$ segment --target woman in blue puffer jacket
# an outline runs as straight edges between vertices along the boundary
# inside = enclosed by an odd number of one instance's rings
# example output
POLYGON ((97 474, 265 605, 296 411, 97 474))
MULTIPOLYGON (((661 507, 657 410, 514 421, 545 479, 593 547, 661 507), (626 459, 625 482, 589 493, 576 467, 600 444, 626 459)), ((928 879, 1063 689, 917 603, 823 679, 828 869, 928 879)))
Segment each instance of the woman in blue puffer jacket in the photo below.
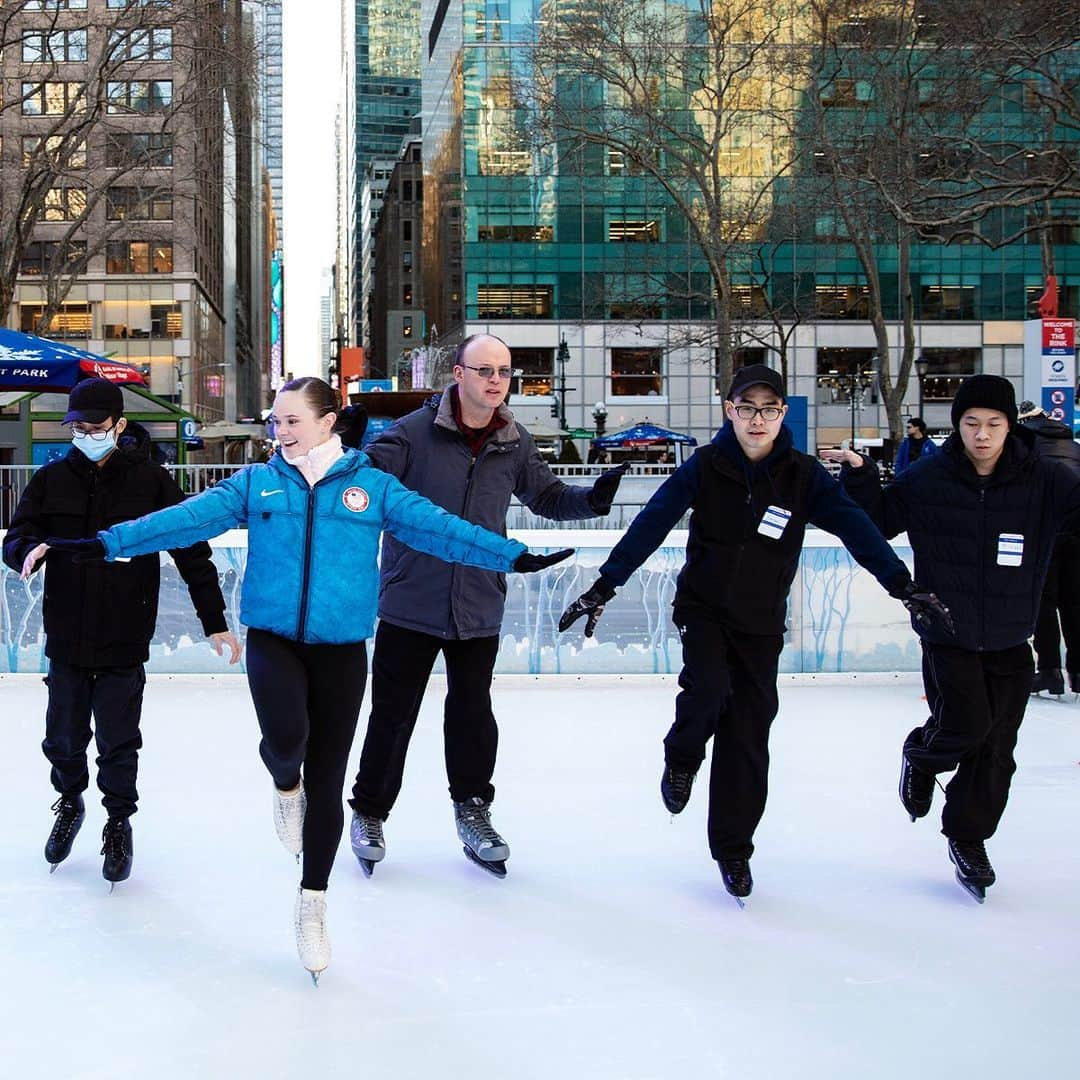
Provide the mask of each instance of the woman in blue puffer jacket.
POLYGON ((260 753, 274 781, 274 818, 278 835, 286 849, 304 861, 295 910, 296 941, 301 960, 315 981, 330 959, 324 894, 343 828, 342 788, 367 676, 366 639, 372 636, 377 605, 379 540, 384 529, 409 546, 442 559, 499 571, 533 572, 569 556, 570 550, 544 556, 529 554, 524 545, 454 517, 371 465, 365 453, 344 448, 334 428, 340 406, 337 392, 321 379, 299 378, 284 385, 275 401, 272 419, 281 451, 265 464, 252 465, 186 502, 100 532, 96 540, 49 541, 49 545, 111 560, 186 546, 246 523, 249 543, 239 618, 247 627, 248 679, 262 734, 260 753))

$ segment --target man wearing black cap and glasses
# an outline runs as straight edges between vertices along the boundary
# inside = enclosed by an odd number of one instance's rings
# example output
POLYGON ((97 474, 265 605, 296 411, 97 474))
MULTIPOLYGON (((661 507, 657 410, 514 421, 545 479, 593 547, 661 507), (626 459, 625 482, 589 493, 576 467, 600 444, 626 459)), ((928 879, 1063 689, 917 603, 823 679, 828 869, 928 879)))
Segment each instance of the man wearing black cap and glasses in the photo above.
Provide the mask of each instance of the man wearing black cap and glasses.
POLYGON ((906 531, 913 551, 916 576, 948 605, 955 619, 955 635, 930 624, 915 625, 922 641, 924 682, 930 715, 904 742, 899 795, 912 822, 930 812, 937 774, 955 773, 945 789, 942 828, 959 883, 981 902, 996 877, 984 847, 1003 815, 1015 766, 1014 752, 1034 673, 1029 639, 1037 616, 1041 588, 1058 532, 1080 522, 1080 470, 1071 459, 1040 456, 1034 433, 1018 425, 1013 384, 1001 376, 981 374, 963 380, 950 409, 954 430, 938 455, 922 459, 882 490, 875 465, 848 449, 827 455, 844 463, 840 481, 869 512, 889 538, 906 531))
MULTIPOLYGON (((157 615, 160 559, 155 554, 121 562, 79 562, 68 553, 49 550, 45 537, 94 538, 99 530, 181 501, 184 495, 166 470, 150 461, 148 448, 117 449, 126 425, 122 390, 105 379, 88 379, 72 389, 63 423, 70 425, 73 447, 65 457, 36 470, 22 495, 3 545, 3 561, 26 580, 44 563, 46 576, 43 616, 49 662, 46 728, 43 750, 52 767, 51 780, 59 796, 52 809, 57 815, 44 852, 53 869, 68 856, 85 815, 83 793, 90 783, 86 756, 93 719, 98 752, 98 784, 108 816, 103 835, 103 875, 111 884, 129 877, 134 852, 129 817, 136 812, 136 782, 144 672, 157 615)), ((170 552, 185 583, 203 627, 219 654, 228 646, 233 664, 239 659, 240 645, 225 623, 225 605, 207 543, 170 552)))
POLYGON ((750 365, 737 372, 724 405, 727 422, 709 445, 700 449, 664 483, 641 512, 601 568, 599 579, 561 616, 560 631, 587 615, 585 634, 591 636, 605 604, 659 545, 687 510, 691 511, 686 563, 678 579, 673 618, 682 638, 683 660, 675 721, 666 738, 661 793, 665 806, 675 815, 685 807, 709 737, 713 738, 708 823, 710 853, 718 861, 726 889, 741 903, 753 888, 749 860, 754 849, 753 835, 766 807, 769 729, 778 708, 776 679, 785 626, 787 597, 797 569, 806 526, 811 523, 838 536, 855 558, 920 619, 949 617, 934 596, 923 594, 877 529, 816 460, 794 449, 790 432, 783 424, 787 398, 780 374, 763 365, 750 365))

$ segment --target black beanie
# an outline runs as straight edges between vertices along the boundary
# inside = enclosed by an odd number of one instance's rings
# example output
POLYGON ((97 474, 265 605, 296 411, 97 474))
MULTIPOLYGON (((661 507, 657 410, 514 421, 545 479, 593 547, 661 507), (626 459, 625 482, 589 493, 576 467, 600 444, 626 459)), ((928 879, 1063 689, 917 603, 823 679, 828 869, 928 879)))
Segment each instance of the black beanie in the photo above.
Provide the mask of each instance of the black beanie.
POLYGON ((956 393, 951 410, 951 416, 953 427, 958 430, 961 418, 966 411, 973 408, 982 408, 995 410, 1004 413, 1011 429, 1017 422, 1017 407, 1014 388, 1009 380, 998 375, 980 374, 964 379, 956 393))

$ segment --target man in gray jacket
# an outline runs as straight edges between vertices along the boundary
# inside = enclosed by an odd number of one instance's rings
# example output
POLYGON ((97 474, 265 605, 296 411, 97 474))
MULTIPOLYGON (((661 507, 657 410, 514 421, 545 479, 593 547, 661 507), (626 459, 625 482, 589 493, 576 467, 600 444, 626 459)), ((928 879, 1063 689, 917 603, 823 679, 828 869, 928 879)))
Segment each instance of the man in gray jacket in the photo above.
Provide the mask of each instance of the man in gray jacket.
MULTIPOLYGON (((406 753, 434 662, 440 651, 444 654, 448 686, 444 714, 445 759, 458 832, 469 858, 502 877, 510 848, 490 823, 498 732, 490 701, 491 678, 498 650, 506 589, 504 575, 464 566, 453 566, 404 546, 388 534, 383 537, 379 615, 372 666, 372 708, 352 797, 351 845, 366 874, 386 855, 382 826, 394 804, 402 782, 406 753)), ((598 517, 609 511, 625 466, 605 472, 591 488, 568 486, 557 479, 538 454, 532 438, 504 404, 511 375, 511 353, 503 341, 490 335, 472 335, 457 348, 453 386, 398 422, 366 450, 374 463, 446 510, 501 534, 512 494, 538 515, 557 521, 598 517)))

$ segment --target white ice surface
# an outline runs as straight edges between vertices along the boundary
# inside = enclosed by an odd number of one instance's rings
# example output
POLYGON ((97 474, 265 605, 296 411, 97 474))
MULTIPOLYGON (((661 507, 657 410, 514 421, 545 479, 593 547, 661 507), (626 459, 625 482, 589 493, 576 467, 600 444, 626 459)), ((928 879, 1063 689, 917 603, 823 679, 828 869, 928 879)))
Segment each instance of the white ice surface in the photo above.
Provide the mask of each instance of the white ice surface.
POLYGON ((133 878, 110 896, 100 876, 99 838, 103 815, 95 794, 72 857, 50 878, 41 850, 51 822, 47 766, 39 751, 45 695, 39 679, 0 679, 6 765, 0 796, 0 1074, 4 1078, 431 1078, 633 1080, 877 1078, 1057 1078, 1077 1076, 1080 1003, 1080 704, 1034 701, 1021 732, 1019 770, 1003 825, 988 847, 1000 879, 981 908, 955 885, 935 816, 911 826, 894 794, 901 740, 923 709, 917 685, 785 685, 773 737, 772 794, 753 860, 756 890, 745 912, 725 894, 704 838, 705 784, 673 822, 658 801, 661 746, 677 688, 673 679, 499 679, 495 698, 502 731, 495 822, 513 846, 508 879, 499 882, 465 861, 454 833, 442 766, 440 684, 433 681, 414 740, 403 794, 387 826, 388 858, 365 881, 344 840, 328 894, 333 961, 316 991, 297 962, 290 920, 298 869, 273 836, 269 783, 257 755, 256 723, 242 678, 157 678, 147 689, 133 878))

